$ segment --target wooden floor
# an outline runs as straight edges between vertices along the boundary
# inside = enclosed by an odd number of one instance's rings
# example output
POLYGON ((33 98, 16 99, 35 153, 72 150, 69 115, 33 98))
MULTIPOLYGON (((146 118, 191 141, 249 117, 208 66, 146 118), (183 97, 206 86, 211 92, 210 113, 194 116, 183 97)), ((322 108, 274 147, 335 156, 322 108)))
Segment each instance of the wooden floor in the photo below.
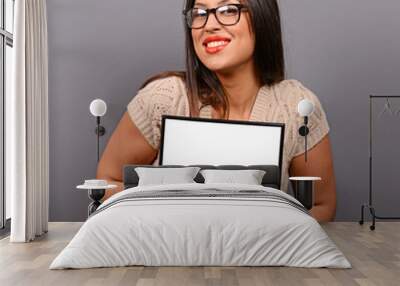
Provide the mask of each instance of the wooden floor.
POLYGON ((331 223, 323 226, 326 231, 344 253, 352 264, 353 268, 348 270, 328 269, 314 269, 279 267, 132 267, 77 270, 48 270, 49 264, 73 236, 80 227, 82 223, 50 223, 49 233, 43 237, 29 244, 10 244, 7 237, 0 241, 0 286, 35 285, 66 285, 70 286, 81 285, 131 285, 142 286, 165 285, 169 286, 190 285, 253 285, 257 286, 266 285, 382 285, 386 286, 395 285, 400 285, 400 222, 378 222, 377 229, 373 232, 369 230, 368 225, 361 226, 354 222, 352 223, 331 223))

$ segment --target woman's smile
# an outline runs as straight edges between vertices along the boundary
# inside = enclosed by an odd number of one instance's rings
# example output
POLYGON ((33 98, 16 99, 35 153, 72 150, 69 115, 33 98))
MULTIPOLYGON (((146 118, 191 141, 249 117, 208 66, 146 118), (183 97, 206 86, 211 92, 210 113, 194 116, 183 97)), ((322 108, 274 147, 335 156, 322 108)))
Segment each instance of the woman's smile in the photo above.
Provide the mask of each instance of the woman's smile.
POLYGON ((231 40, 228 38, 217 36, 213 36, 211 37, 207 37, 203 43, 204 48, 207 53, 212 54, 218 53, 218 52, 223 50, 230 42, 231 40))

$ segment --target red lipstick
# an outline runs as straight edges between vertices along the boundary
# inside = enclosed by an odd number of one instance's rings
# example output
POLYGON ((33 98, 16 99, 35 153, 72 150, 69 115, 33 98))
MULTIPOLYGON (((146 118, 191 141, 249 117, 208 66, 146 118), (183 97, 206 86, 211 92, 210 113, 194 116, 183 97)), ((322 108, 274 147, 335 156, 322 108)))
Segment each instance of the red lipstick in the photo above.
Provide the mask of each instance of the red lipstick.
POLYGON ((213 54, 218 52, 222 50, 228 45, 231 40, 229 38, 220 36, 209 36, 211 37, 207 37, 203 42, 203 46, 204 46, 207 53, 213 54))

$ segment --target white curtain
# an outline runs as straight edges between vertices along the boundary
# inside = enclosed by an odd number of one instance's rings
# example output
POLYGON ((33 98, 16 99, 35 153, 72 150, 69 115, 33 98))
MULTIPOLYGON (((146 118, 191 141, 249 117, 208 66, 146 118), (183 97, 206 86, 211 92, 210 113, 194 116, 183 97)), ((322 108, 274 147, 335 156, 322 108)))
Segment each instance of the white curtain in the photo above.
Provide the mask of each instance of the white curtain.
POLYGON ((26 242, 30 241, 46 232, 48 228, 49 150, 48 125, 48 67, 47 34, 46 0, 15 0, 14 39, 14 56, 13 91, 11 97, 6 99, 10 108, 6 116, 6 129, 6 148, 7 152, 6 163, 9 168, 8 185, 11 189, 11 231, 10 242, 26 242))

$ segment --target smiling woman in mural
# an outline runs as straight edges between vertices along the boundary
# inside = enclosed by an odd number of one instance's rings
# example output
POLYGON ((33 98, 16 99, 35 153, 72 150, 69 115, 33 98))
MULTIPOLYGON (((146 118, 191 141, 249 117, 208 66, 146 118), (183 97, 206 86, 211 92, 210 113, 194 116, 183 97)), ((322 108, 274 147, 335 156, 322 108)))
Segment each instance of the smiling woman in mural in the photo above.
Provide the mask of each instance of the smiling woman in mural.
POLYGON ((288 185, 288 176, 319 176, 323 179, 316 183, 315 205, 310 212, 319 221, 328 221, 334 218, 336 207, 336 190, 329 136, 329 127, 325 113, 317 97, 297 80, 285 79, 283 50, 279 8, 276 0, 249 0, 245 1, 229 0, 187 0, 184 11, 186 38, 186 72, 167 72, 153 77, 146 81, 128 105, 127 109, 107 145, 98 166, 97 177, 118 183, 119 189, 107 191, 106 198, 117 192, 122 190, 122 169, 124 164, 158 164, 161 117, 164 114, 232 120, 246 120, 285 123, 285 141, 283 153, 282 180, 281 187, 286 193, 288 185), (311 100, 315 106, 315 110, 309 119, 308 160, 304 161, 304 138, 297 133, 303 119, 297 114, 297 103, 304 98, 311 100))

